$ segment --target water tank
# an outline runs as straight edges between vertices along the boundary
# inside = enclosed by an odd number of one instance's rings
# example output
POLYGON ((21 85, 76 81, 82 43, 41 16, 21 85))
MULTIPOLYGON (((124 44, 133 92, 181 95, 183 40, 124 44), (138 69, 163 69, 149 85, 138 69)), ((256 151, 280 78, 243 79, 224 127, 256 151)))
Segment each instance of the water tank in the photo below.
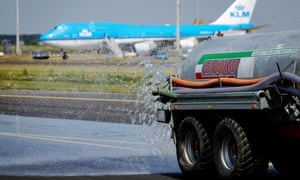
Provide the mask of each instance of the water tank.
POLYGON ((273 72, 278 72, 278 70, 291 72, 300 75, 300 30, 298 31, 287 31, 267 33, 259 33, 236 36, 226 36, 204 41, 195 46, 189 55, 185 60, 183 64, 181 78, 189 80, 195 80, 199 81, 221 77, 230 77, 246 79, 269 76, 273 72))

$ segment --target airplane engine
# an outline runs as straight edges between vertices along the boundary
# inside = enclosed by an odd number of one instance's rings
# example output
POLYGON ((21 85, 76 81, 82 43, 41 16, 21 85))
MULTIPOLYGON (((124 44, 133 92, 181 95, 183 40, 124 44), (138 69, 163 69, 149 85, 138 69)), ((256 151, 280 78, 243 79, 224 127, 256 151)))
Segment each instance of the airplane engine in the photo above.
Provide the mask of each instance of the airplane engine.
POLYGON ((182 49, 192 49, 195 45, 199 44, 198 43, 197 39, 192 37, 193 38, 188 38, 180 40, 180 45, 182 49))
POLYGON ((136 52, 140 55, 150 55, 153 50, 157 48, 157 44, 155 42, 151 41, 147 42, 137 43, 134 45, 136 52))

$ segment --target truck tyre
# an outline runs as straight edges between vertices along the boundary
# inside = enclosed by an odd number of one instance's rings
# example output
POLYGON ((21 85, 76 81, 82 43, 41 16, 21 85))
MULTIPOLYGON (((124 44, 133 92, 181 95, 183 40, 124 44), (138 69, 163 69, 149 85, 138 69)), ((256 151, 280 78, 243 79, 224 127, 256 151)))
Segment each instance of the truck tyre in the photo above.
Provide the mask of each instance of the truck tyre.
POLYGON ((229 118, 225 118, 217 125, 213 141, 213 149, 214 163, 217 172, 221 177, 226 178, 231 178, 235 177, 248 176, 261 175, 266 174, 268 166, 268 162, 261 158, 255 157, 254 148, 249 142, 247 135, 239 123, 229 118))
POLYGON ((199 175, 203 176, 208 175, 212 172, 212 153, 211 144, 207 132, 199 121, 193 117, 186 117, 181 123, 177 131, 177 140, 176 147, 178 164, 183 174, 188 177, 195 177, 199 175))

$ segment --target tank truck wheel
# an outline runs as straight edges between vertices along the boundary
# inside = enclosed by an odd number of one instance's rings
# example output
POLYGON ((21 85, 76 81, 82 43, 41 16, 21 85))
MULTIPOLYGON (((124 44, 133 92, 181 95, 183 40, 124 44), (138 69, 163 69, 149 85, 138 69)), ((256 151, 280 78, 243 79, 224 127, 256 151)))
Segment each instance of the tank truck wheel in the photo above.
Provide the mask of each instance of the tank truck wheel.
POLYGON ((266 174, 268 166, 268 161, 255 157, 254 148, 249 142, 247 135, 239 123, 229 118, 224 118, 217 126, 215 132, 213 146, 214 151, 213 152, 214 162, 217 172, 220 176, 224 178, 228 178, 244 176, 252 176, 266 174))
POLYGON ((178 164, 183 174, 188 177, 195 177, 199 175, 203 176, 208 175, 212 172, 212 153, 211 144, 207 132, 199 121, 193 117, 186 117, 179 126, 177 133, 177 140, 176 147, 178 164))

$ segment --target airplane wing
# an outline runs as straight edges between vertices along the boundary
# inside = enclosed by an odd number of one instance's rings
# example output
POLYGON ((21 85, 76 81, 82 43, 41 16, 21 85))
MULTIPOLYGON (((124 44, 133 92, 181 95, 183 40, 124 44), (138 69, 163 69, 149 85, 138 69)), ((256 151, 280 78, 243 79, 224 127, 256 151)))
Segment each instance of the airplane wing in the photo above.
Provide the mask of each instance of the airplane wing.
POLYGON ((272 25, 270 24, 263 24, 265 25, 261 25, 250 28, 241 29, 241 30, 245 30, 247 33, 255 31, 259 29, 264 28, 272 25))

